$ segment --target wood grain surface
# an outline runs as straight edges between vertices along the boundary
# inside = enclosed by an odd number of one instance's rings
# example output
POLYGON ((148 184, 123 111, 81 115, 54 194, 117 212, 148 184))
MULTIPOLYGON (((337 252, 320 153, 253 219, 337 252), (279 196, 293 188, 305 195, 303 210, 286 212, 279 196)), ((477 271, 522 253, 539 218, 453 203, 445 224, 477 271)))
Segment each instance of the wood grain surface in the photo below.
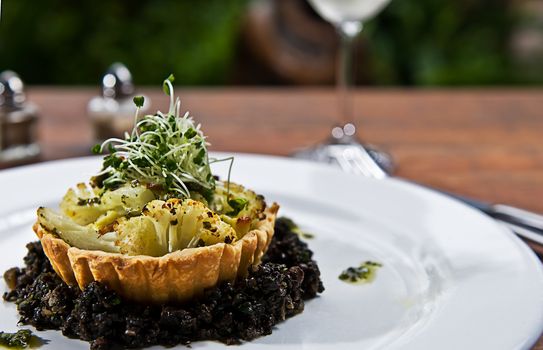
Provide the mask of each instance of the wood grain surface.
MULTIPOLYGON (((493 202, 502 202, 543 213, 543 91, 467 90, 448 91, 422 90, 360 90, 354 95, 361 138, 391 151, 398 166, 397 175, 426 184, 493 202)), ((205 131, 212 143, 212 150, 288 155, 295 150, 312 144, 327 137, 337 115, 335 94, 331 90, 263 89, 240 90, 236 89, 196 90, 178 90, 185 108, 204 125, 205 131)), ((89 147, 93 144, 91 125, 86 115, 86 105, 95 89, 71 89, 33 88, 28 97, 39 106, 41 111, 40 136, 45 160, 79 156, 89 154, 89 147)), ((147 90, 154 108, 167 110, 167 100, 159 90, 147 90)))
MULTIPOLYGON (((355 94, 355 107, 361 136, 364 140, 381 146, 391 152, 398 165, 397 175, 428 185, 491 202, 505 203, 543 213, 543 90, 390 90, 358 90, 355 94)), ((189 110, 196 120, 202 123, 214 150, 285 155, 326 138, 337 116, 336 96, 332 89, 230 89, 181 89, 177 91, 181 97, 183 110, 189 110)), ((40 87, 29 89, 29 99, 38 105, 41 111, 39 137, 43 150, 43 160, 90 155, 89 148, 94 144, 90 122, 86 114, 86 104, 97 89, 40 87)), ((142 91, 151 98, 153 109, 167 110, 167 99, 157 88, 142 91)), ((541 339, 534 349, 543 350, 541 339)))

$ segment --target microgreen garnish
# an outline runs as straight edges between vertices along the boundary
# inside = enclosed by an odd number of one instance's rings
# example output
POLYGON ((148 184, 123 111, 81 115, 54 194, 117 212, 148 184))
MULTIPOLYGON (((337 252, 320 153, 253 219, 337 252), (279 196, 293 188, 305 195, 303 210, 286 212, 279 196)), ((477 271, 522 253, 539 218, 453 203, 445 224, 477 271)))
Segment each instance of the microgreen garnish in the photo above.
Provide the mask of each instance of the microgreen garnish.
POLYGON ((143 107, 144 103, 144 97, 142 96, 135 96, 133 99, 134 104, 139 108, 143 107))
POLYGON ((248 201, 246 199, 242 198, 237 198, 228 200, 229 205, 232 209, 233 210, 226 214, 232 217, 238 215, 240 211, 241 211, 248 205, 248 201))
POLYGON ((227 185, 227 198, 231 197, 230 196, 230 178, 233 164, 234 160, 234 157, 225 157, 227 158, 217 159, 210 159, 210 164, 215 163, 221 162, 228 161, 230 162, 228 170, 227 185))
POLYGON ((170 97, 170 104, 168 113, 163 113, 159 111, 153 115, 145 115, 138 121, 138 113, 144 102, 143 96, 134 97, 134 102, 137 108, 135 125, 131 133, 125 133, 125 139, 114 138, 108 139, 98 147, 93 147, 93 152, 102 153, 108 147, 110 154, 104 158, 102 171, 94 178, 104 188, 114 188, 123 184, 136 180, 152 188, 159 189, 167 196, 172 196, 180 198, 190 197, 190 190, 202 193, 206 198, 210 197, 215 187, 215 180, 211 173, 208 155, 206 138, 200 129, 200 125, 195 123, 187 111, 182 117, 179 113, 180 105, 179 98, 174 99, 173 84, 174 78, 171 74, 163 83, 164 90, 170 97))
POLYGON ((175 78, 173 74, 171 74, 164 80, 163 85, 163 90, 165 94, 169 96, 173 95, 173 89, 172 85, 175 80, 175 78))

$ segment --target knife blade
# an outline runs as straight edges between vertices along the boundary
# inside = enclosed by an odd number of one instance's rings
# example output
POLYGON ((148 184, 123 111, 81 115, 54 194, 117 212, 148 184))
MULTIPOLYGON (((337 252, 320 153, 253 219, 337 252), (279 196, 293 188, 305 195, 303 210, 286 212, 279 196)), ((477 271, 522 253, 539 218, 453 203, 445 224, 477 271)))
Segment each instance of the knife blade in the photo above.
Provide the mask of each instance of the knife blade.
POLYGON ((460 201, 461 202, 482 212, 498 221, 503 223, 512 230, 515 234, 534 242, 543 245, 543 215, 507 205, 501 204, 492 204, 446 191, 440 190, 436 190, 439 192, 460 201))

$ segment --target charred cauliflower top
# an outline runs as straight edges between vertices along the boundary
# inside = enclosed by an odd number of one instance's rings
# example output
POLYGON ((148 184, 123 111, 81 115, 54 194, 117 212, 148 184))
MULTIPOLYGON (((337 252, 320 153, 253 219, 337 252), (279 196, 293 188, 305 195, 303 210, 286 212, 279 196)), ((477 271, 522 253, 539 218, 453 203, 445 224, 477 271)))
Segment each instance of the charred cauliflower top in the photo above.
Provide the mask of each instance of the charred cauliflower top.
POLYGON ((226 184, 219 181, 212 200, 209 204, 205 199, 196 196, 198 200, 190 198, 184 199, 171 198, 166 200, 158 199, 154 192, 141 183, 126 184, 114 190, 106 190, 86 184, 79 184, 74 188, 69 189, 60 204, 60 212, 44 207, 38 209, 38 222, 46 230, 58 236, 71 245, 83 249, 94 250, 131 255, 161 256, 174 251, 219 243, 232 243, 243 237, 264 215, 265 203, 263 197, 234 183, 226 184))

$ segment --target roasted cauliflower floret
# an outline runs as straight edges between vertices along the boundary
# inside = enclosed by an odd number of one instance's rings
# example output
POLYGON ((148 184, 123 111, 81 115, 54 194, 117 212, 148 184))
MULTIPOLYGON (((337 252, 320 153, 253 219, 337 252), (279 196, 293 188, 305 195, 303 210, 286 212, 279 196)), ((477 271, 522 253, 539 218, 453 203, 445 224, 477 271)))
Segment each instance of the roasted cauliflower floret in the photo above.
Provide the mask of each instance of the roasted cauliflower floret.
POLYGON ((145 204, 156 198, 154 193, 142 185, 138 185, 127 184, 111 191, 105 191, 80 182, 75 189, 70 188, 64 197, 60 204, 61 211, 75 222, 81 225, 86 225, 94 222, 99 228, 104 227, 114 222, 118 218, 131 213, 140 213, 145 204))
POLYGON ((63 213, 77 223, 83 225, 96 221, 96 220, 102 213, 99 206, 102 190, 95 187, 90 187, 83 183, 78 183, 75 188, 70 188, 63 198, 60 204, 60 208, 63 213))
POLYGON ((138 183, 126 184, 114 190, 105 190, 81 183, 67 192, 60 205, 61 213, 43 207, 38 210, 39 223, 47 230, 59 236, 71 245, 83 249, 122 253, 129 255, 138 255, 161 256, 174 251, 219 243, 231 243, 243 237, 264 215, 265 203, 263 197, 232 182, 229 186, 222 182, 217 182, 217 186, 212 200, 208 208, 207 201, 196 193, 194 198, 184 200, 173 198, 166 200, 156 199, 156 194, 146 186, 138 183))
POLYGON ((155 223, 152 218, 145 216, 136 216, 128 219, 124 217, 118 219, 114 226, 114 233, 117 238, 116 243, 121 253, 129 255, 137 255, 160 256, 167 254, 169 252, 167 248, 167 242, 163 242, 157 234, 155 223))
POLYGON ((236 233, 232 227, 221 220, 219 216, 208 208, 201 202, 190 199, 186 199, 182 201, 178 199, 170 199, 166 202, 158 200, 152 201, 143 209, 143 215, 153 218, 157 235, 168 241, 168 250, 171 251, 188 248, 219 243, 233 243, 237 238, 236 233))
POLYGON ((93 225, 81 225, 64 215, 47 208, 40 207, 37 212, 38 222, 44 229, 59 236, 70 245, 83 249, 92 250, 101 250, 107 252, 119 252, 116 242, 117 238, 117 234, 100 234, 93 225))
POLYGON ((147 203, 142 210, 141 215, 130 217, 126 216, 115 219, 114 223, 106 227, 93 223, 82 225, 76 222, 71 218, 47 208, 39 208, 38 213, 39 224, 47 230, 59 236, 71 245, 82 249, 97 250, 108 252, 118 252, 129 255, 138 255, 161 256, 174 251, 219 243, 232 243, 238 239, 233 227, 222 221, 220 217, 200 202, 190 199, 182 201, 178 199, 171 199, 166 201, 158 200, 153 200, 147 203))
POLYGON ((239 239, 246 234, 261 217, 266 205, 263 197, 250 190, 246 189, 242 186, 234 183, 230 183, 229 188, 225 182, 217 182, 214 197, 210 207, 220 214, 222 220, 232 226, 235 230, 239 239))

